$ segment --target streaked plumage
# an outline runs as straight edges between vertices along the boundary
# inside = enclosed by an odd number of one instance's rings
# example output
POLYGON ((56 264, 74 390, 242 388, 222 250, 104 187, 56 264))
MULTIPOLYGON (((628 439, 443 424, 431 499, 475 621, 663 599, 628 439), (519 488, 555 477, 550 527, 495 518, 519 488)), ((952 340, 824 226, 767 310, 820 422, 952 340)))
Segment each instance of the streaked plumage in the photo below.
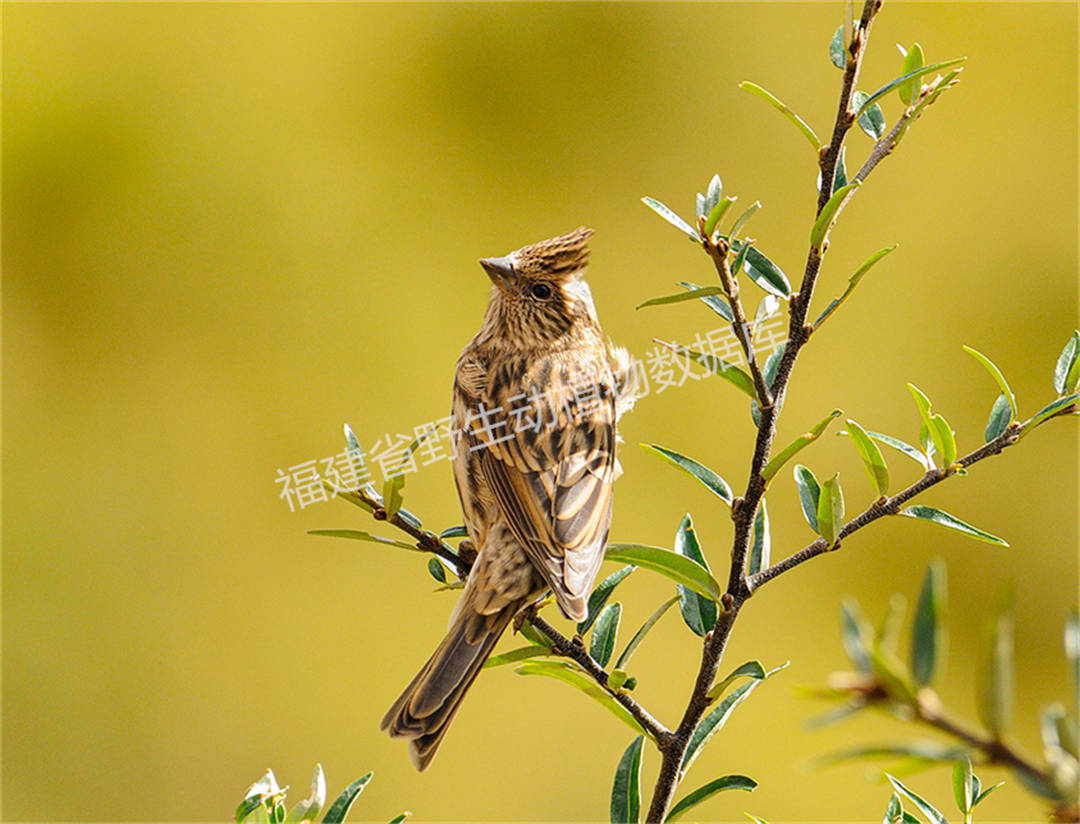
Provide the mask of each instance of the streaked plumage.
POLYGON ((471 683, 515 613, 550 589, 563 613, 572 620, 581 620, 601 561, 611 519, 612 484, 619 471, 615 455, 617 417, 634 402, 627 353, 606 348, 589 290, 580 276, 587 262, 590 230, 584 228, 528 246, 505 257, 480 261, 494 283, 482 328, 463 351, 457 365, 453 402, 453 426, 458 435, 454 472, 466 526, 478 556, 450 620, 447 637, 383 718, 381 727, 393 737, 409 738, 412 760, 420 771, 427 767, 471 683))

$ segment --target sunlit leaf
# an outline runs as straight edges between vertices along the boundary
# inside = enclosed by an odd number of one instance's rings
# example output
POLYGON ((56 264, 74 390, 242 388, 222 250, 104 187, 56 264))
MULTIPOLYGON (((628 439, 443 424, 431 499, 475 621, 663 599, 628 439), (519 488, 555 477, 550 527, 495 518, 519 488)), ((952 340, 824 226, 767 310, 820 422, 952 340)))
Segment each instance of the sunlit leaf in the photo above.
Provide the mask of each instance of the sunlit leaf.
MULTIPOLYGON (((972 804, 972 807, 976 806, 982 801, 991 793, 1005 784, 1006 782, 1002 781, 980 791, 975 797, 972 804)), ((977 780, 975 787, 978 788, 977 780)))
POLYGON ((1025 432, 1029 432, 1034 428, 1050 418, 1075 405, 1080 401, 1080 393, 1069 395, 1058 399, 1050 403, 1034 415, 1027 424, 1025 432))
POLYGON ((590 655, 602 668, 606 666, 613 654, 621 618, 622 607, 621 603, 617 602, 607 606, 602 610, 597 618, 590 642, 590 655))
POLYGON ((903 812, 899 795, 894 792, 890 798, 882 824, 900 824, 902 820, 902 814, 903 812))
POLYGON ((766 500, 762 498, 755 516, 751 540, 751 545, 747 560, 747 575, 754 575, 769 566, 771 550, 771 539, 769 521, 766 500))
POLYGON ((610 824, 637 824, 640 820, 641 784, 640 775, 643 758, 644 737, 638 735, 624 752, 618 764, 613 784, 610 809, 610 824))
POLYGON ((741 247, 736 247, 738 234, 744 225, 761 209, 762 205, 759 201, 755 201, 741 213, 733 225, 729 235, 729 239, 732 244, 735 251, 738 252, 741 247))
POLYGON ((298 824, 302 821, 313 821, 322 808, 326 801, 326 786, 325 775, 320 764, 316 763, 311 785, 311 792, 308 798, 297 803, 289 813, 285 820, 287 824, 298 824))
POLYGON ((705 225, 705 233, 711 237, 717 225, 727 211, 738 198, 729 196, 721 198, 708 214, 705 225))
POLYGON ((867 431, 868 435, 875 440, 892 448, 898 451, 914 460, 926 469, 931 469, 931 463, 926 454, 922 451, 901 440, 885 434, 871 431, 867 431))
POLYGON ((1019 414, 1017 403, 1013 392, 998 366, 984 354, 973 348, 965 345, 963 349, 980 363, 987 371, 999 386, 1001 392, 1005 394, 1009 401, 1013 416, 1017 417, 1019 414))
POLYGON ((616 586, 635 570, 633 565, 624 567, 609 575, 595 587, 589 598, 586 618, 577 625, 577 631, 579 635, 583 635, 591 627, 610 597, 616 586))
MULTIPOLYGON (((755 247, 751 245, 747 251, 742 270, 762 289, 783 299, 788 299, 791 294, 791 286, 785 274, 778 266, 755 247)), ((737 254, 742 248, 742 243, 737 240, 731 241, 732 248, 737 254)))
MULTIPOLYGON (((700 297, 701 301, 725 320, 730 323, 734 322, 734 316, 730 307, 725 298, 717 295, 707 295, 700 297)), ((677 284, 688 290, 697 290, 702 288, 695 283, 680 280, 677 284)))
POLYGON ((930 684, 945 660, 947 638, 944 618, 946 606, 946 569, 942 560, 938 559, 931 562, 927 568, 916 606, 912 631, 911 668, 916 685, 923 686, 930 684))
POLYGON ((848 285, 839 297, 830 302, 814 323, 814 329, 818 328, 851 294, 858 285, 863 276, 879 261, 898 247, 898 243, 892 246, 880 249, 863 262, 849 279, 848 285))
POLYGON ((458 525, 446 529, 441 532, 438 537, 442 539, 462 537, 468 537, 468 531, 464 525, 458 525))
POLYGON ((563 661, 528 661, 517 668, 515 672, 521 675, 540 675, 560 680, 574 687, 590 697, 638 733, 647 734, 629 712, 608 692, 597 684, 584 672, 572 663, 563 661))
POLYGON ((847 52, 844 40, 844 26, 840 25, 837 29, 830 41, 829 48, 830 59, 834 66, 841 69, 846 68, 847 52))
POLYGON ((880 107, 876 102, 867 104, 871 96, 864 92, 856 91, 852 97, 852 106, 855 111, 862 112, 857 118, 857 122, 861 130, 875 140, 880 139, 886 132, 886 120, 880 107))
POLYGON ((714 174, 709 183, 704 199, 702 214, 708 217, 719 204, 722 196, 723 187, 721 179, 718 174, 714 174))
POLYGON ((812 530, 818 532, 817 510, 820 496, 820 486, 814 473, 808 468, 798 463, 794 468, 794 476, 798 491, 803 514, 812 530))
POLYGON ((833 420, 842 414, 842 410, 835 409, 779 452, 768 462, 762 471, 762 477, 767 482, 772 479, 788 460, 819 437, 833 420))
POLYGON ((694 240, 700 240, 700 237, 694 228, 663 203, 651 197, 643 197, 641 201, 672 225, 678 228, 694 240))
POLYGON ((811 230, 810 241, 812 248, 820 252, 826 239, 838 212, 842 205, 853 192, 861 185, 861 181, 857 179, 834 192, 820 212, 811 230))
POLYGON ((827 544, 831 547, 836 543, 842 524, 844 513, 844 500, 838 474, 836 474, 821 484, 818 504, 817 517, 819 534, 826 540, 827 544))
POLYGON ((692 458, 656 444, 643 444, 639 444, 645 451, 655 455, 685 472, 730 506, 733 498, 732 490, 725 480, 712 470, 692 458))
POLYGON ((983 634, 983 652, 980 659, 976 704, 980 720, 993 735, 1000 736, 1011 720, 1013 697, 1013 625, 1012 609, 1013 595, 1010 587, 1002 587, 995 597, 992 613, 986 624, 983 634))
POLYGON ((330 806, 322 820, 322 824, 339 824, 344 820, 356 799, 373 776, 373 772, 369 772, 349 785, 335 800, 330 806))
POLYGON ((653 570, 690 589, 715 601, 719 602, 722 592, 719 584, 703 566, 683 556, 669 550, 651 546, 625 543, 612 543, 607 546, 605 555, 608 560, 633 564, 653 570))
POLYGON ((714 355, 708 355, 680 346, 668 346, 678 355, 684 355, 730 383, 753 399, 758 397, 752 377, 741 368, 714 355))
POLYGON ((645 636, 666 612, 673 605, 681 599, 678 594, 665 602, 645 621, 631 639, 617 660, 615 666, 616 670, 623 669, 630 659, 645 636))
POLYGON ((554 654, 550 648, 531 644, 524 647, 517 648, 498 655, 491 656, 483 663, 482 668, 487 669, 539 657, 548 657, 554 654))
POLYGON ((676 821, 692 808, 721 791, 733 789, 751 791, 756 788, 757 782, 745 776, 739 775, 728 775, 713 780, 683 797, 680 801, 676 802, 666 817, 664 822, 672 822, 676 821))
POLYGON ((307 534, 331 537, 336 537, 367 541, 400 548, 418 552, 425 552, 414 544, 374 535, 360 530, 346 529, 310 529, 307 534))
POLYGON ((807 139, 816 152, 821 149, 821 141, 811 127, 797 114, 770 92, 760 86, 749 81, 744 81, 739 84, 740 88, 758 97, 782 113, 807 139))
MULTIPOLYGON (((702 637, 714 628, 717 618, 717 604, 709 598, 701 596, 692 590, 680 584, 678 588, 680 599, 680 609, 685 623, 695 634, 702 637)), ((688 512, 681 521, 675 540, 675 552, 695 562, 708 571, 708 564, 702 552, 693 524, 691 516, 688 512)))
POLYGON ((889 473, 883 457, 878 447, 865 430, 855 420, 847 419, 847 429, 850 439, 855 446, 862 460, 868 475, 879 497, 883 497, 887 495, 889 483, 889 473))
POLYGON ((707 286, 698 288, 685 292, 668 295, 647 300, 639 304, 634 308, 638 309, 649 306, 676 303, 712 296, 724 295, 723 289, 718 286, 707 286))
POLYGON ((973 785, 973 776, 970 758, 965 757, 955 762, 952 775, 952 783, 954 794, 954 798, 961 813, 966 816, 970 811, 974 802, 973 785))
POLYGON ((903 509, 897 514, 930 522, 958 531, 968 536, 984 542, 1004 546, 1010 546, 1007 542, 1000 538, 973 526, 948 513, 934 507, 923 505, 913 505, 903 509))
MULTIPOLYGON (((903 61, 901 69, 901 76, 912 74, 925 65, 925 58, 921 45, 916 42, 907 52, 903 61)), ((898 89, 899 97, 906 106, 912 104, 918 96, 918 77, 910 77, 912 78, 899 84, 898 89)))
POLYGON ((739 678, 744 677, 760 680, 766 678, 766 672, 760 661, 752 660, 741 665, 735 669, 726 677, 714 685, 708 692, 706 697, 710 702, 716 700, 723 695, 729 685, 739 678))
POLYGON ((1053 384, 1055 390, 1060 396, 1076 391, 1078 378, 1080 374, 1080 331, 1074 331, 1060 354, 1055 366, 1053 384))
MULTIPOLYGON (((916 80, 921 77, 964 62, 967 57, 960 57, 921 67, 911 72, 896 78, 869 95, 857 91, 853 97, 853 104, 860 121, 876 107, 880 113, 880 108, 876 102, 897 87, 916 80)), ((871 136, 880 137, 884 132, 884 118, 882 115, 880 133, 875 135, 868 131, 871 136)))
POLYGON ((1013 415, 1009 400, 1005 393, 1000 393, 991 410, 985 431, 985 439, 988 443, 1001 435, 1013 419, 1013 415))
POLYGON ((914 793, 895 777, 886 773, 887 778, 893 786, 895 790, 908 799, 931 824, 948 824, 943 814, 939 811, 931 804, 920 796, 914 793))

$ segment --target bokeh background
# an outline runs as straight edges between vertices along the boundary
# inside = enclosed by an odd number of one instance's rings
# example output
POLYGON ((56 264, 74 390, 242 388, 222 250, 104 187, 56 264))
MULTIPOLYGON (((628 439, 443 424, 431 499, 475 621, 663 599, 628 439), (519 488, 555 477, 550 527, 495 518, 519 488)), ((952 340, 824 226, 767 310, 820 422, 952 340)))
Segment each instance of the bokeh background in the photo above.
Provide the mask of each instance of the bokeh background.
MULTIPOLYGON (((323 762, 333 792, 371 768, 376 772, 353 818, 383 822, 407 807, 421 820, 606 820, 610 780, 631 733, 568 686, 495 669, 480 677, 431 771, 418 777, 404 750, 376 730, 381 714, 440 638, 455 595, 434 592, 421 555, 305 534, 313 527, 373 527, 360 511, 336 500, 289 512, 276 471, 340 451, 345 420, 366 445, 447 414, 455 357, 479 324, 489 285, 475 261, 585 223, 596 228, 590 281, 607 334, 644 357, 654 336, 687 340, 718 325, 701 304, 633 310, 683 279, 710 282, 710 266, 692 246, 637 201, 648 193, 687 213, 714 171, 743 203, 763 201, 750 233, 797 283, 814 205, 814 159, 804 139, 774 111, 736 87, 745 78, 767 86, 827 135, 841 78, 825 51, 843 11, 835 4, 3 4, 3 816, 9 820, 223 820, 266 766, 304 793, 314 762, 323 762)), ((872 90, 899 73, 898 43, 922 42, 930 61, 968 54, 963 82, 929 111, 844 212, 821 277, 821 306, 872 250, 900 241, 801 358, 780 430, 787 440, 837 405, 868 427, 916 439, 917 414, 904 383, 918 382, 970 448, 979 443, 996 387, 960 346, 970 343, 998 360, 1029 415, 1051 398, 1052 363, 1077 321, 1077 20, 1075 4, 888 3, 876 24, 861 86, 872 90)), ((872 716, 814 733, 801 725, 825 707, 796 693, 846 665, 837 631, 840 598, 854 595, 876 621, 894 591, 913 599, 927 561, 940 555, 949 563, 951 652, 941 694, 970 720, 979 626, 1000 581, 1017 586, 1017 744, 1037 753, 1037 709, 1067 695, 1061 625, 1077 594, 1077 422, 1066 418, 923 498, 1010 540, 1005 550, 906 519, 881 524, 766 588, 743 611, 727 659, 792 665, 757 691, 693 768, 689 786, 735 771, 761 782, 754 795, 725 793, 698 810, 700 819, 737 820, 747 810, 773 821, 865 821, 880 815, 889 794, 860 764, 808 774, 808 759, 850 744, 916 735, 892 720, 872 716)), ((713 567, 725 568, 731 520, 710 495, 636 446, 654 440, 698 457, 741 487, 752 431, 744 397, 715 379, 651 394, 626 421, 613 538, 669 546, 681 515, 691 510, 713 567)), ((697 644, 673 610, 635 656, 638 694, 662 720, 675 721, 696 670, 697 644)), ((461 521, 448 463, 438 462, 408 477, 405 503, 438 529, 461 521)), ((872 494, 852 447, 830 436, 802 456, 820 476, 840 470, 853 512, 872 494)), ((775 558, 811 540, 787 472, 770 495, 775 558)), ((619 589, 628 633, 672 592, 665 580, 640 571, 619 589)), ((984 820, 1037 821, 1044 810, 1013 781, 986 803, 984 820)), ((921 792, 951 810, 948 772, 940 768, 912 780, 921 792)), ((915 464, 888 454, 896 486, 918 475, 915 464)), ((848 166, 865 156, 871 141, 853 132, 848 166)), ((659 761, 646 754, 647 784, 659 761)))

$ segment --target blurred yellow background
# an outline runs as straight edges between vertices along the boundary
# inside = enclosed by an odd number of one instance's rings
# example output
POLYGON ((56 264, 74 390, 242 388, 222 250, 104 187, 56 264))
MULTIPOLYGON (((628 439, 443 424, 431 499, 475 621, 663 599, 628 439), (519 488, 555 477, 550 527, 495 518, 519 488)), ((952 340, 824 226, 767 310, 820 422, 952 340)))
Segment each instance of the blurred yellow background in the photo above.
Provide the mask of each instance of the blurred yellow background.
MULTIPOLYGON (((720 324, 700 303, 633 310, 683 279, 713 282, 705 257, 637 201, 652 194, 687 215, 714 171, 741 203, 763 202, 749 233, 798 282, 815 200, 815 160, 804 139, 774 111, 736 87, 745 78, 766 86, 827 135, 841 78, 825 51, 843 11, 835 4, 3 4, 3 816, 10 820, 223 820, 266 766, 303 794, 315 761, 322 761, 333 793, 370 768, 376 774, 351 817, 379 822, 409 808, 419 820, 606 820, 611 779, 630 732, 570 687, 497 669, 481 675, 429 773, 414 774, 403 746, 377 732, 378 718, 439 640, 455 595, 435 594, 422 555, 305 534, 316 527, 377 528, 363 513, 337 500, 290 513, 276 471, 341 451, 344 420, 365 444, 448 414, 453 363, 481 319, 489 284, 475 261, 580 225, 596 228, 589 279, 607 334, 643 358, 654 336, 687 340, 720 324)), ((838 405, 869 428, 915 440, 918 419, 905 382, 917 382, 958 432, 963 452, 979 444, 996 387, 960 345, 975 345, 1004 368, 1028 416, 1052 398, 1052 364, 1077 321, 1077 21, 1075 4, 888 3, 874 27, 861 87, 870 91, 899 73, 898 43, 922 42, 930 61, 968 54, 962 84, 936 103, 844 212, 821 277, 820 308, 872 250, 900 241, 801 358, 781 424, 782 443, 838 405)), ((854 595, 876 621, 893 591, 914 600, 927 560, 940 555, 949 564, 951 655, 941 694, 970 720, 979 626, 999 581, 1017 585, 1017 744, 1036 754, 1038 708, 1067 694, 1061 627, 1077 588, 1077 421, 1065 418, 922 498, 1011 541, 1006 550, 902 518, 878 525, 761 591, 740 617, 723 670, 750 658, 792 666, 760 688, 697 762, 686 789, 728 772, 759 780, 755 794, 724 793, 697 810, 699 820, 741 820, 747 810, 774 822, 877 820, 889 796, 861 764, 807 774, 807 759, 853 743, 930 736, 876 715, 812 733, 801 724, 825 708, 794 690, 846 665, 839 639, 839 599, 854 595)), ((670 546, 681 515, 691 510, 713 569, 725 569, 731 520, 710 495, 636 446, 653 440, 700 458, 742 489, 753 434, 744 397, 716 380, 650 394, 626 420, 612 539, 670 546)), ((697 667, 697 642, 672 610, 634 658, 639 697, 664 721, 675 723, 697 667)), ((406 504, 437 529, 461 522, 447 462, 407 477, 406 504)), ((852 513, 872 497, 853 448, 831 435, 801 456, 821 476, 840 470, 852 513)), ((770 494, 774 559, 810 542, 787 471, 770 494)), ((642 570, 621 586, 625 638, 673 589, 667 581, 642 570)), ((1039 820, 1044 810, 1006 773, 986 769, 985 780, 1010 780, 985 806, 983 820, 1039 820)), ((910 779, 932 801, 953 810, 947 769, 910 779)), ((916 465, 891 453, 895 489, 918 477, 916 465)), ((855 169, 871 142, 855 130, 848 165, 855 169)), ((890 95, 884 108, 891 123, 901 105, 890 95)), ((647 787, 659 760, 646 752, 647 787)))

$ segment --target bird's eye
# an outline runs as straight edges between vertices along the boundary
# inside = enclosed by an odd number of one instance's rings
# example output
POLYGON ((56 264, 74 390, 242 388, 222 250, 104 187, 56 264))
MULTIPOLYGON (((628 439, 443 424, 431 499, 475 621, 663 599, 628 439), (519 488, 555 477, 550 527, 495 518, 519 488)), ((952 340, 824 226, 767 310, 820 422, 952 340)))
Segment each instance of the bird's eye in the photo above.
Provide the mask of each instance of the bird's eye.
POLYGON ((531 286, 531 292, 534 297, 541 300, 547 300, 551 295, 551 288, 546 284, 542 283, 538 283, 531 286))

